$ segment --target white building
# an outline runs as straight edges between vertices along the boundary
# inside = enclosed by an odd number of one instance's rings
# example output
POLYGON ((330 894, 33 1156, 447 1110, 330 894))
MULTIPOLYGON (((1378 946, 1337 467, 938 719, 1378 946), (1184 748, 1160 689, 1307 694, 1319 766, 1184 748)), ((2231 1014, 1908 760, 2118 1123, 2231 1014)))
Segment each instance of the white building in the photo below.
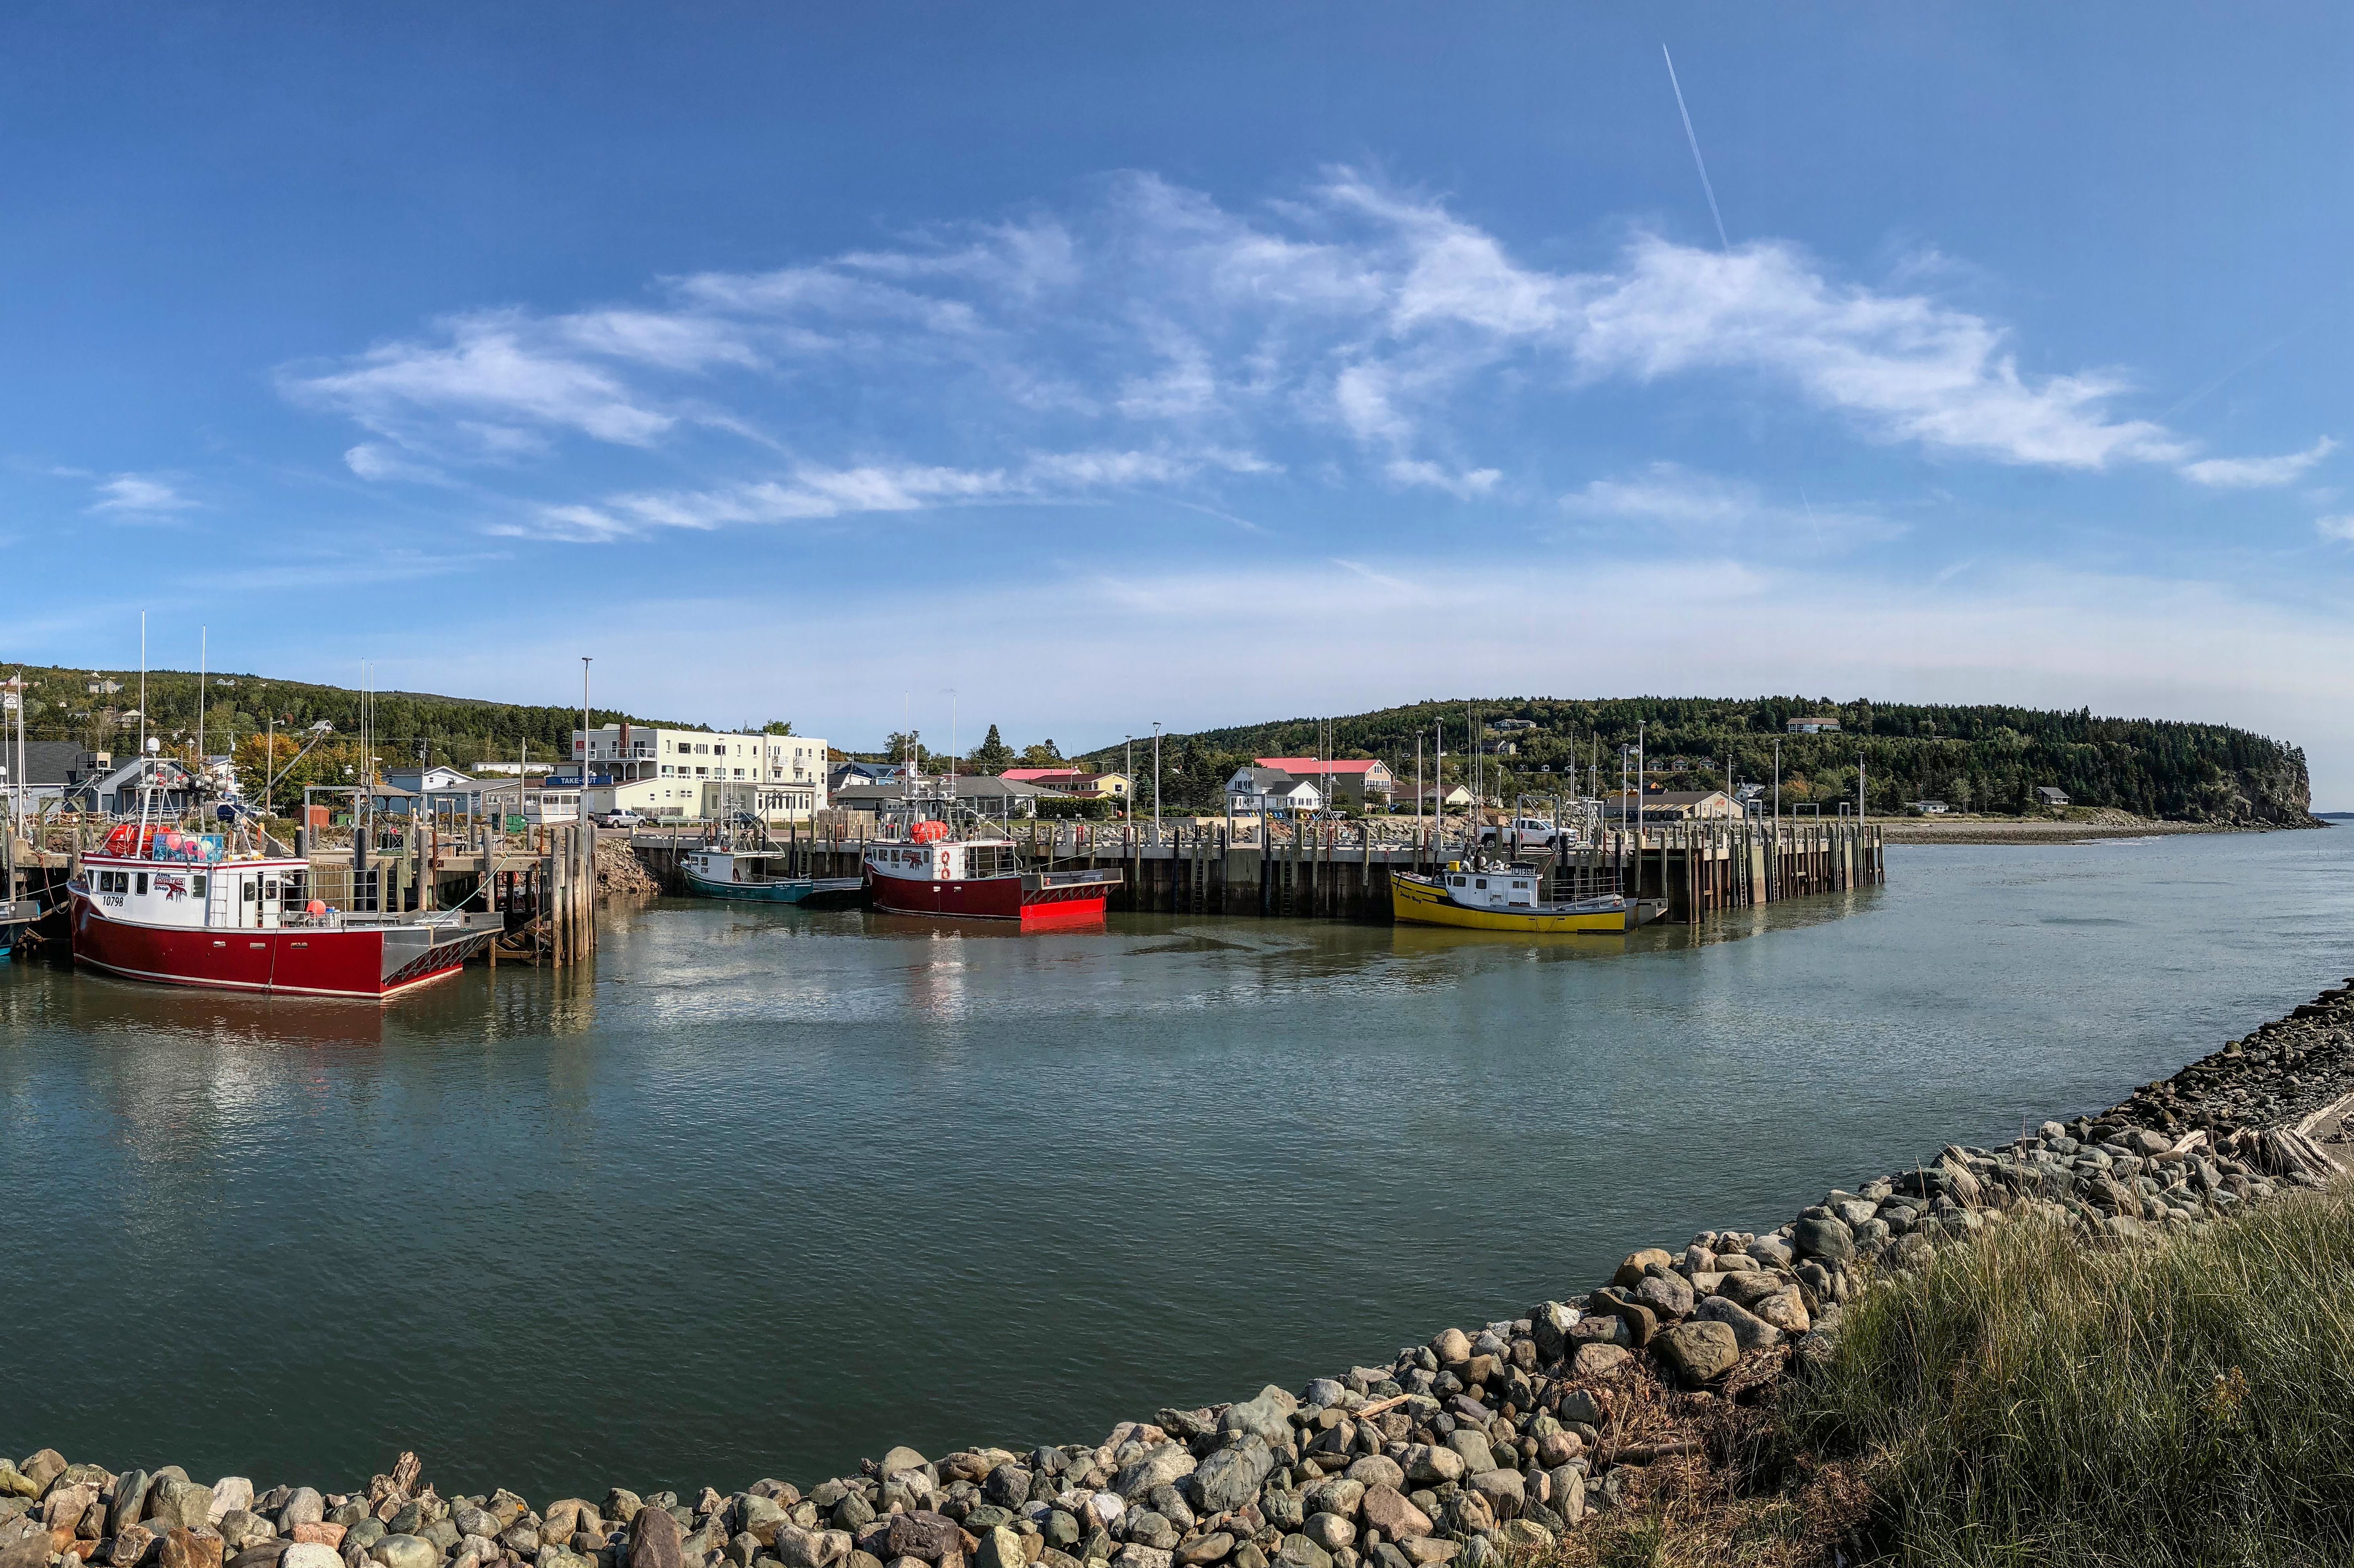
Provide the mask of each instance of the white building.
POLYGON ((1236 815, 1259 814, 1280 816, 1313 813, 1322 810, 1326 801, 1321 792, 1310 781, 1294 777, 1282 769, 1253 766, 1239 769, 1226 783, 1225 789, 1230 810, 1236 815))
POLYGON ((801 821, 826 808, 828 743, 822 738, 634 726, 616 723, 585 732, 576 728, 570 736, 575 770, 549 782, 579 784, 578 764, 587 764, 588 809, 593 815, 625 809, 657 818, 705 818, 750 810, 769 821, 801 821))

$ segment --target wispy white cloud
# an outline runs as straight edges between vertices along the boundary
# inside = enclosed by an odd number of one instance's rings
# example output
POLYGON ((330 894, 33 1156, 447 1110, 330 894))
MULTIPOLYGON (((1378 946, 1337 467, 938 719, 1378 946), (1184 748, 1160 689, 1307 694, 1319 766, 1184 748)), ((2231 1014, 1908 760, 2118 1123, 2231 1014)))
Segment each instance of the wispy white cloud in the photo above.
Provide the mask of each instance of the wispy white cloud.
POLYGON ((1816 506, 1802 497, 1797 506, 1768 501, 1755 484, 1692 471, 1672 462, 1658 462, 1629 475, 1596 480, 1561 499, 1560 508, 1570 516, 1606 528, 1627 524, 1647 531, 1656 530, 1689 543, 1724 546, 1745 535, 1785 546, 1793 540, 1824 546, 1845 546, 1895 538, 1906 532, 1904 525, 1868 511, 1830 504, 1816 506))
POLYGON ((346 466, 357 478, 373 482, 397 481, 437 484, 449 484, 449 476, 429 464, 412 461, 386 442, 364 442, 348 449, 343 456, 346 466))
POLYGON ((2316 520, 2316 529, 2324 539, 2338 542, 2354 544, 2354 515, 2341 515, 2323 516, 2316 520))
POLYGON ((2333 451, 2340 443, 2325 436, 2302 451, 2264 458, 2208 459, 2183 464, 2181 473, 2197 483, 2218 488, 2264 488, 2283 486, 2296 482, 2333 451))
POLYGON ((1721 253, 1638 233, 1607 265, 1586 270, 1537 265, 1439 199, 1344 168, 1289 199, 1240 211, 1145 173, 1107 180, 1097 199, 1064 214, 942 228, 896 244, 766 270, 696 272, 659 281, 647 301, 546 315, 512 308, 461 313, 339 363, 286 369, 287 396, 351 418, 374 436, 349 463, 365 479, 403 479, 400 464, 519 466, 582 440, 620 454, 662 447, 665 464, 700 477, 621 500, 573 493, 535 503, 575 537, 588 517, 697 516, 695 526, 971 499, 954 488, 844 503, 803 472, 994 472, 1005 494, 1119 484, 1177 490, 1303 466, 1380 487, 1476 501, 1541 491, 1543 475, 1506 471, 1495 429, 1540 397, 1674 378, 1713 388, 1727 406, 1754 407, 1758 390, 1838 418, 1863 438, 1949 459, 2085 471, 2163 464, 2209 486, 2283 483, 2320 461, 2335 443, 2279 458, 2202 458, 2181 434, 2122 411, 2132 378, 2112 368, 2030 374, 2002 323, 1937 296, 1946 270, 1906 267, 1878 283, 1841 276, 1793 244, 1766 240, 1721 253), (748 439, 717 452, 685 444, 716 431, 748 439), (1217 450, 1277 455, 1234 466, 1201 455, 1217 450), (1086 454, 1127 453, 1123 473, 1086 454))
POLYGON ((120 472, 100 482, 96 488, 99 498, 87 509, 91 513, 126 518, 162 518, 198 507, 200 503, 180 493, 174 484, 153 475, 120 472))

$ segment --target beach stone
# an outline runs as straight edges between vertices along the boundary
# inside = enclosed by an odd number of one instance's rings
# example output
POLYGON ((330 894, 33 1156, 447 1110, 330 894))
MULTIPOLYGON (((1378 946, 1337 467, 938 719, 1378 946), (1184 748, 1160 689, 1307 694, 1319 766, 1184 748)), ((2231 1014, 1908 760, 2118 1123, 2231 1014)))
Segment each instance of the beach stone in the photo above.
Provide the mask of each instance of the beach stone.
POLYGON ((999 1526, 981 1534, 979 1547, 973 1557, 974 1568, 1027 1568, 1027 1558, 1021 1535, 1011 1528, 999 1526))
POLYGON ((1458 1329, 1448 1328, 1430 1340, 1430 1348, 1442 1368, 1464 1365, 1469 1361, 1473 1352, 1470 1339, 1458 1329))
POLYGON ((1332 1559, 1327 1551, 1303 1533, 1291 1533, 1285 1536, 1273 1559, 1276 1568, 1332 1568, 1332 1559))
POLYGON ((1634 1298, 1663 1319, 1680 1319, 1690 1316, 1693 1310, 1694 1292, 1691 1284, 1681 1276, 1671 1273, 1647 1275, 1634 1288, 1634 1298))
POLYGON ((1586 1510, 1586 1471, 1579 1465, 1564 1465, 1550 1472, 1550 1498, 1546 1506, 1567 1523, 1574 1525, 1582 1520, 1586 1510))
POLYGON ((348 1529, 345 1524, 318 1521, 295 1525, 288 1534, 291 1540, 298 1542, 325 1545, 331 1550, 340 1552, 348 1529))
POLYGON ((1330 1512, 1311 1513, 1305 1522, 1302 1532, 1311 1541, 1330 1552, 1353 1546, 1357 1534, 1356 1527, 1350 1520, 1330 1512))
POLYGON ((52 1531, 62 1528, 70 1531, 76 1527, 83 1516, 98 1499, 99 1489, 89 1481, 51 1485, 43 1499, 43 1522, 52 1531))
POLYGON ((1606 1377, 1621 1369, 1632 1359, 1632 1352, 1620 1345, 1592 1342, 1580 1346, 1573 1361, 1571 1375, 1584 1382, 1606 1377))
POLYGON ((1150 1493, 1154 1488, 1175 1484, 1197 1469, 1197 1462, 1186 1446, 1170 1441, 1149 1447, 1144 1456, 1121 1468, 1110 1489, 1127 1501, 1150 1493))
POLYGON ((435 1568, 440 1554, 430 1543, 414 1535, 402 1532, 387 1534, 366 1548, 367 1557, 386 1568, 435 1568))
POLYGON ((1774 1236, 1760 1236, 1746 1245, 1744 1250, 1746 1255, 1769 1268, 1786 1268, 1793 1262, 1792 1249, 1788 1244, 1774 1236))
POLYGON ((1811 1319, 1797 1287, 1787 1287, 1756 1301, 1751 1309, 1760 1319, 1787 1334, 1803 1334, 1812 1328, 1811 1319))
POLYGON ((320 1523, 323 1518, 323 1500, 320 1493, 308 1487, 295 1489, 279 1510, 277 1520, 281 1533, 291 1535, 295 1525, 320 1523))
POLYGON ((627 1559, 627 1568, 684 1568, 681 1531, 676 1520, 663 1508, 641 1508, 635 1518, 627 1559))
POLYGON ((881 1475, 887 1477, 907 1470, 926 1470, 930 1463, 917 1450, 903 1446, 896 1446, 885 1452, 878 1467, 881 1475))
MULTIPOLYGON (((1116 1526, 1127 1510, 1124 1502, 1110 1491, 1098 1491, 1089 1498, 1085 1506, 1085 1522, 1094 1528, 1108 1530, 1116 1526)), ((966 1524, 968 1529, 976 1530, 983 1526, 975 1523, 972 1516, 968 1515, 966 1524)), ((992 1524, 996 1521, 983 1521, 992 1524)))
POLYGON ((1200 1568, 1204 1565, 1222 1561, 1233 1552, 1236 1541, 1233 1534, 1221 1531, 1197 1537, 1181 1545, 1173 1554, 1173 1562, 1184 1568, 1200 1568))
POLYGON ((213 1499, 212 1488, 184 1479, 167 1478, 160 1471, 156 1481, 150 1489, 146 1522, 162 1521, 167 1526, 195 1528, 209 1526, 213 1499))
POLYGON ((1465 1475, 1475 1475, 1497 1467, 1497 1460, 1485 1436, 1470 1427, 1459 1427, 1446 1439, 1447 1446, 1462 1457, 1465 1475))
POLYGON ((62 1475, 67 1467, 67 1461, 54 1449, 44 1448, 27 1457, 16 1468, 36 1485, 36 1497, 43 1495, 58 1476, 62 1475))
POLYGON ((144 1559, 156 1544, 157 1533, 143 1525, 128 1524, 116 1531, 112 1536, 106 1560, 119 1568, 128 1568, 144 1559))
POLYGON ((1290 1431, 1290 1404, 1288 1393, 1269 1385, 1253 1399, 1229 1406, 1220 1418, 1220 1430, 1255 1435, 1271 1443, 1288 1440, 1290 1431))
POLYGON ((1825 1217, 1799 1220, 1792 1229, 1792 1250, 1797 1256, 1820 1258, 1834 1264, 1849 1261, 1854 1255, 1852 1234, 1848 1225, 1837 1218, 1825 1217))
POLYGON ((1726 1277, 1717 1295, 1754 1311, 1757 1301, 1788 1287, 1787 1282, 1776 1274, 1761 1271, 1726 1277))
POLYGON ((1429 1516, 1396 1489, 1384 1486, 1369 1487, 1361 1502, 1360 1513, 1366 1529, 1380 1531, 1385 1539, 1396 1542, 1430 1534, 1435 1527, 1429 1516))
POLYGON ((1563 1303, 1547 1300, 1531 1308, 1530 1316, 1532 1338, 1539 1361, 1549 1364, 1564 1358, 1569 1332, 1575 1320, 1574 1312, 1563 1303))
POLYGON ((1623 1289, 1631 1289, 1639 1284, 1651 1266, 1669 1267, 1673 1264, 1673 1256, 1662 1248, 1651 1247, 1638 1250, 1626 1257, 1614 1274, 1610 1284, 1623 1289))
POLYGON ((1784 1336, 1780 1330, 1728 1298, 1712 1297, 1701 1302, 1696 1310, 1697 1320, 1722 1322, 1733 1330, 1737 1347, 1742 1352, 1768 1348, 1780 1343, 1784 1336))
POLYGON ((294 1542, 288 1544, 279 1560, 279 1568, 343 1568, 342 1559, 334 1549, 317 1542, 294 1542))
POLYGON ((1352 1463, 1345 1472, 1347 1478, 1359 1482, 1369 1489, 1375 1485, 1386 1485, 1402 1492, 1406 1482, 1403 1467, 1384 1454, 1363 1456, 1352 1463))
POLYGON ((157 1549, 158 1568, 221 1568, 224 1551, 224 1539, 209 1528, 195 1529, 184 1526, 172 1529, 164 1537, 157 1549))
POLYGON ((1121 1546, 1111 1560, 1116 1568, 1171 1568, 1173 1554, 1168 1551, 1131 1542, 1121 1546))
POLYGON ((0 1496, 11 1496, 29 1499, 37 1499, 41 1489, 12 1461, 0 1457, 0 1496))
MULTIPOLYGON (((885 1550, 890 1557, 911 1557, 936 1563, 948 1554, 963 1552, 963 1533, 954 1521, 937 1512, 918 1511, 890 1515, 883 1527, 885 1550)), ((1068 1540, 1062 1544, 1075 1542, 1078 1535, 1075 1522, 1067 1525, 1068 1540)))
POLYGON ((1525 1507, 1527 1500, 1525 1478, 1517 1471, 1497 1468, 1472 1476, 1468 1482, 1469 1487, 1487 1503, 1492 1514, 1500 1520, 1516 1517, 1525 1507))
POLYGON ((1651 1347, 1653 1354, 1688 1386, 1698 1386, 1723 1375, 1738 1361, 1741 1351, 1733 1328, 1722 1322, 1701 1320, 1679 1325, 1663 1332, 1651 1347))
POLYGON ((215 1482, 211 1489, 212 1499, 207 1523, 217 1528, 222 1519, 232 1510, 249 1510, 254 1499, 252 1483, 249 1478, 239 1477, 225 1477, 215 1482))
POLYGON ((1396 1548, 1408 1563, 1418 1568, 1431 1568, 1431 1565, 1449 1562, 1462 1550, 1462 1542, 1432 1535, 1399 1542, 1396 1548))
POLYGON ((1304 1522, 1306 1511, 1303 1500, 1297 1492, 1269 1489, 1262 1493, 1257 1506, 1267 1523, 1278 1531, 1297 1531, 1304 1522))
POLYGON ((1408 1480, 1418 1485, 1441 1485, 1460 1480, 1465 1472, 1463 1456, 1449 1447, 1416 1444, 1407 1446, 1397 1458, 1408 1480))
POLYGON ((1136 1509, 1126 1516, 1122 1532, 1129 1542, 1162 1550, 1173 1550, 1179 1540, 1177 1530, 1166 1517, 1150 1509, 1136 1509))
POLYGON ((1303 1501, 1310 1512, 1327 1512, 1353 1520, 1358 1512, 1366 1489, 1364 1483, 1344 1477, 1328 1477, 1309 1485, 1303 1491, 1303 1501))
POLYGON ((113 1499, 109 1509, 106 1534, 119 1536, 125 1528, 140 1521, 141 1512, 152 1478, 145 1470, 134 1468, 119 1474, 115 1484, 113 1499))
POLYGON ((1264 1441, 1252 1438, 1214 1452, 1202 1461, 1188 1481, 1194 1503, 1205 1516, 1242 1508, 1256 1499, 1275 1465, 1273 1451, 1264 1441))
POLYGON ((266 1520, 248 1509, 230 1510, 223 1515, 217 1527, 223 1538, 226 1552, 233 1555, 249 1542, 257 1542, 275 1535, 274 1530, 266 1520))

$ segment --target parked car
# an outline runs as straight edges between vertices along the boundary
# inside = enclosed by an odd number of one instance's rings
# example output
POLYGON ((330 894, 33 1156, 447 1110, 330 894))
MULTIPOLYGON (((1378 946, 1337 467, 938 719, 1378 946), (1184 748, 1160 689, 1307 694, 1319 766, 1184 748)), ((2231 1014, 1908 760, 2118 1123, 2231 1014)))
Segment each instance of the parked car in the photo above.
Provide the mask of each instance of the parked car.
POLYGON ((1490 826, 1481 829, 1480 839, 1481 847, 1501 847, 1516 853, 1537 850, 1551 851, 1564 846, 1563 837, 1553 822, 1542 819, 1518 818, 1503 827, 1490 826))
POLYGON ((635 830, 648 820, 634 810, 624 809, 606 813, 595 819, 596 824, 603 828, 635 830))

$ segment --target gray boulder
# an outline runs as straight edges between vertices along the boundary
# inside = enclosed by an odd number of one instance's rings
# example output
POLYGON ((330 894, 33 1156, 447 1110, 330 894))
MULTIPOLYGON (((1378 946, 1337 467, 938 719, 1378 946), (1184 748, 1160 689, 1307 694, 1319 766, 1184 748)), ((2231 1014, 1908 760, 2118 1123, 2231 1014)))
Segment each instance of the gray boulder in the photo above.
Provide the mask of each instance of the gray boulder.
POLYGON ((1722 1322, 1733 1330, 1738 1349, 1743 1351, 1769 1348, 1783 1341, 1782 1332, 1730 1299, 1719 1296, 1704 1299, 1697 1307, 1696 1317, 1699 1320, 1722 1322))
POLYGON ((1269 1384, 1256 1398, 1229 1406, 1220 1418, 1220 1430, 1257 1436, 1271 1443, 1287 1440, 1290 1430, 1290 1414, 1297 1404, 1287 1392, 1269 1384))
POLYGON ((1273 1452, 1265 1441, 1253 1437, 1215 1452, 1201 1462, 1188 1479, 1194 1504, 1206 1516, 1239 1509, 1255 1499, 1276 1465, 1273 1452))
POLYGON ((1131 1500, 1161 1486, 1175 1484, 1197 1469, 1197 1461, 1185 1445, 1171 1442, 1155 1445, 1140 1457, 1120 1469, 1110 1489, 1124 1499, 1131 1500))

